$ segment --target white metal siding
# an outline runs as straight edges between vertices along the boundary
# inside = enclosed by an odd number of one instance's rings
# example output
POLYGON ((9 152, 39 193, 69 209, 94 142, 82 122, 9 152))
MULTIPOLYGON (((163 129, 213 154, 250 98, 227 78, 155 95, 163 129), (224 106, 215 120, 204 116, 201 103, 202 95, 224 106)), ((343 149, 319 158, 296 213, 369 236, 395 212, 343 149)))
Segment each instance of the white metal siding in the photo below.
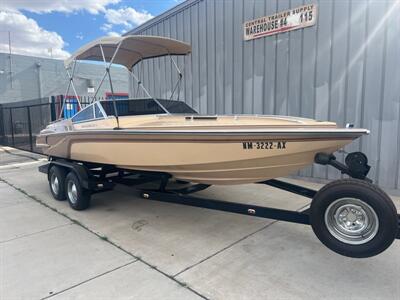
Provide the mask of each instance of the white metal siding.
MULTIPOLYGON (((132 31, 131 34, 144 34, 166 36, 186 41, 192 45, 193 51, 190 56, 178 59, 180 67, 184 65, 185 79, 180 97, 202 113, 220 114, 244 113, 293 115, 334 121, 343 126, 348 122, 371 130, 371 135, 353 143, 345 151, 363 151, 368 155, 372 168, 370 177, 386 188, 399 188, 400 116, 400 3, 394 0, 358 1, 245 0, 189 0, 132 31), (315 2, 318 6, 318 18, 316 26, 249 41, 243 41, 243 25, 244 21, 302 5, 315 2)), ((168 97, 177 76, 166 57, 144 63, 144 83, 157 97, 168 97)), ((336 170, 320 166, 314 166, 301 171, 301 175, 322 178, 335 178, 339 176, 336 170)))

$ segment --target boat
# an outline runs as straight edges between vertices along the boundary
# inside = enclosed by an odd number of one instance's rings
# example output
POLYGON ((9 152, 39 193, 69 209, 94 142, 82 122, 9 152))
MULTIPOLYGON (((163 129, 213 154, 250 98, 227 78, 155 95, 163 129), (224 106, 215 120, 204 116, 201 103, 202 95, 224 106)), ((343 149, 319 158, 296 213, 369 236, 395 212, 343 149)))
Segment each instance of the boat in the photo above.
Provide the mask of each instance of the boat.
POLYGON ((47 156, 83 162, 111 165, 125 170, 149 171, 166 173, 179 180, 196 183, 223 185, 254 183, 289 175, 313 163, 317 153, 333 153, 361 136, 369 133, 368 129, 360 129, 349 126, 341 129, 336 123, 297 117, 270 115, 200 115, 184 101, 158 98, 152 97, 133 72, 133 67, 144 60, 162 56, 169 56, 177 69, 181 80, 181 73, 172 56, 190 54, 191 46, 183 42, 164 37, 127 35, 122 37, 109 37, 101 38, 82 47, 65 62, 66 68, 72 69, 72 77, 77 60, 86 60, 102 61, 107 66, 102 82, 108 75, 113 95, 110 67, 114 63, 127 68, 147 96, 138 99, 118 100, 114 98, 105 101, 95 100, 71 118, 58 120, 48 125, 37 137, 37 145, 47 156))
POLYGON ((189 54, 191 49, 189 44, 167 38, 148 36, 126 36, 101 38, 81 48, 65 62, 70 81, 66 92, 72 87, 81 110, 71 118, 63 118, 63 108, 60 112, 60 119, 48 125, 37 137, 37 144, 49 158, 49 163, 39 166, 39 171, 46 174, 53 197, 57 200, 67 200, 74 210, 84 210, 90 206, 91 195, 111 190, 118 184, 135 187, 143 199, 160 201, 309 225, 322 243, 335 252, 350 257, 370 257, 380 253, 389 247, 396 238, 400 238, 399 216, 390 197, 367 177, 370 168, 366 155, 360 152, 348 153, 344 163, 337 160, 333 153, 361 136, 369 133, 368 129, 357 129, 350 125, 340 128, 336 123, 297 117, 269 115, 200 115, 184 101, 172 100, 175 91, 180 87, 181 73, 172 56, 189 54), (255 183, 267 185, 311 199, 310 206, 300 211, 293 211, 194 196, 190 195, 214 185, 229 185, 255 183), (133 71, 133 67, 144 60, 168 55, 180 75, 169 99, 153 98, 133 71), (72 82, 77 60, 102 61, 107 66, 100 86, 108 75, 111 91, 111 100, 102 101, 96 98, 97 90, 90 105, 82 108, 72 82), (350 177, 330 182, 318 191, 274 178, 288 175, 314 163, 332 166, 350 177), (117 100, 113 90, 110 67, 114 62, 126 67, 146 97, 124 100, 117 100))

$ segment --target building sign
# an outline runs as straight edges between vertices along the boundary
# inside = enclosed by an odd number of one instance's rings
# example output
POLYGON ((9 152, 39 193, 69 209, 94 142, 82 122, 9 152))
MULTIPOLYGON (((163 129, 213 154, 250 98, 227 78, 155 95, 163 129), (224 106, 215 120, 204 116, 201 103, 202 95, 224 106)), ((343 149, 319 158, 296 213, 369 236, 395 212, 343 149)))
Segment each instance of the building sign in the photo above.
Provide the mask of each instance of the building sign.
POLYGON ((281 12, 272 15, 259 18, 254 20, 246 21, 244 24, 244 39, 249 40, 285 32, 311 26, 315 24, 317 15, 317 6, 314 4, 309 4, 281 12))

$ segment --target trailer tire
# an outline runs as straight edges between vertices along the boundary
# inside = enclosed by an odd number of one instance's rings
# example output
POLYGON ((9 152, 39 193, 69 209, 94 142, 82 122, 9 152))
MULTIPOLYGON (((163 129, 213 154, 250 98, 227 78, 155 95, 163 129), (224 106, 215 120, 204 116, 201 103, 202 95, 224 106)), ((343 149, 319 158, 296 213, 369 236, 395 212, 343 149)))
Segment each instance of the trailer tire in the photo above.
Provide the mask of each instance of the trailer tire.
POLYGON ((61 201, 65 200, 66 198, 65 181, 66 175, 66 171, 64 168, 54 165, 52 165, 48 173, 48 178, 50 190, 52 194, 54 199, 61 201))
POLYGON ((322 243, 335 252, 348 257, 361 258, 374 256, 380 253, 389 247, 396 237, 398 229, 398 217, 396 208, 388 195, 377 186, 362 180, 356 179, 345 179, 331 182, 318 191, 312 201, 310 209, 310 220, 313 231, 322 243))
POLYGON ((91 195, 90 191, 82 187, 80 183, 79 179, 76 174, 71 170, 66 177, 65 183, 65 187, 67 199, 71 207, 75 210, 83 210, 87 209, 90 205, 90 201, 91 195))

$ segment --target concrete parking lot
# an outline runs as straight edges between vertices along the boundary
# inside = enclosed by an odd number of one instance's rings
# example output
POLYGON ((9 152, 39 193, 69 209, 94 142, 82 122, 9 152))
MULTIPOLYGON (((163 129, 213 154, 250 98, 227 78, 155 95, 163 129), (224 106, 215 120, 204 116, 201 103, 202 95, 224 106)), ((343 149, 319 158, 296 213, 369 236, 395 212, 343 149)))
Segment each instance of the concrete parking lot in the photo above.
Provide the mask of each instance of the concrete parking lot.
MULTIPOLYGON (((45 158, 18 150, 2 147, 0 151, 0 299, 205 299, 400 299, 400 241, 396 241, 385 253, 369 259, 352 259, 333 253, 320 243, 309 226, 294 224, 142 199, 135 190, 119 185, 114 191, 93 195, 91 208, 80 212, 72 210, 66 201, 55 201, 50 193, 45 175, 38 172, 37 167, 45 162, 45 158)), ((232 201, 249 202, 260 205, 297 210, 303 208, 309 203, 308 199, 264 186, 256 185, 243 185, 232 187, 212 187, 197 194, 201 196, 232 201)), ((320 184, 301 182, 314 188, 319 188, 320 184)), ((395 202, 399 210, 400 198, 392 196, 395 202)))

